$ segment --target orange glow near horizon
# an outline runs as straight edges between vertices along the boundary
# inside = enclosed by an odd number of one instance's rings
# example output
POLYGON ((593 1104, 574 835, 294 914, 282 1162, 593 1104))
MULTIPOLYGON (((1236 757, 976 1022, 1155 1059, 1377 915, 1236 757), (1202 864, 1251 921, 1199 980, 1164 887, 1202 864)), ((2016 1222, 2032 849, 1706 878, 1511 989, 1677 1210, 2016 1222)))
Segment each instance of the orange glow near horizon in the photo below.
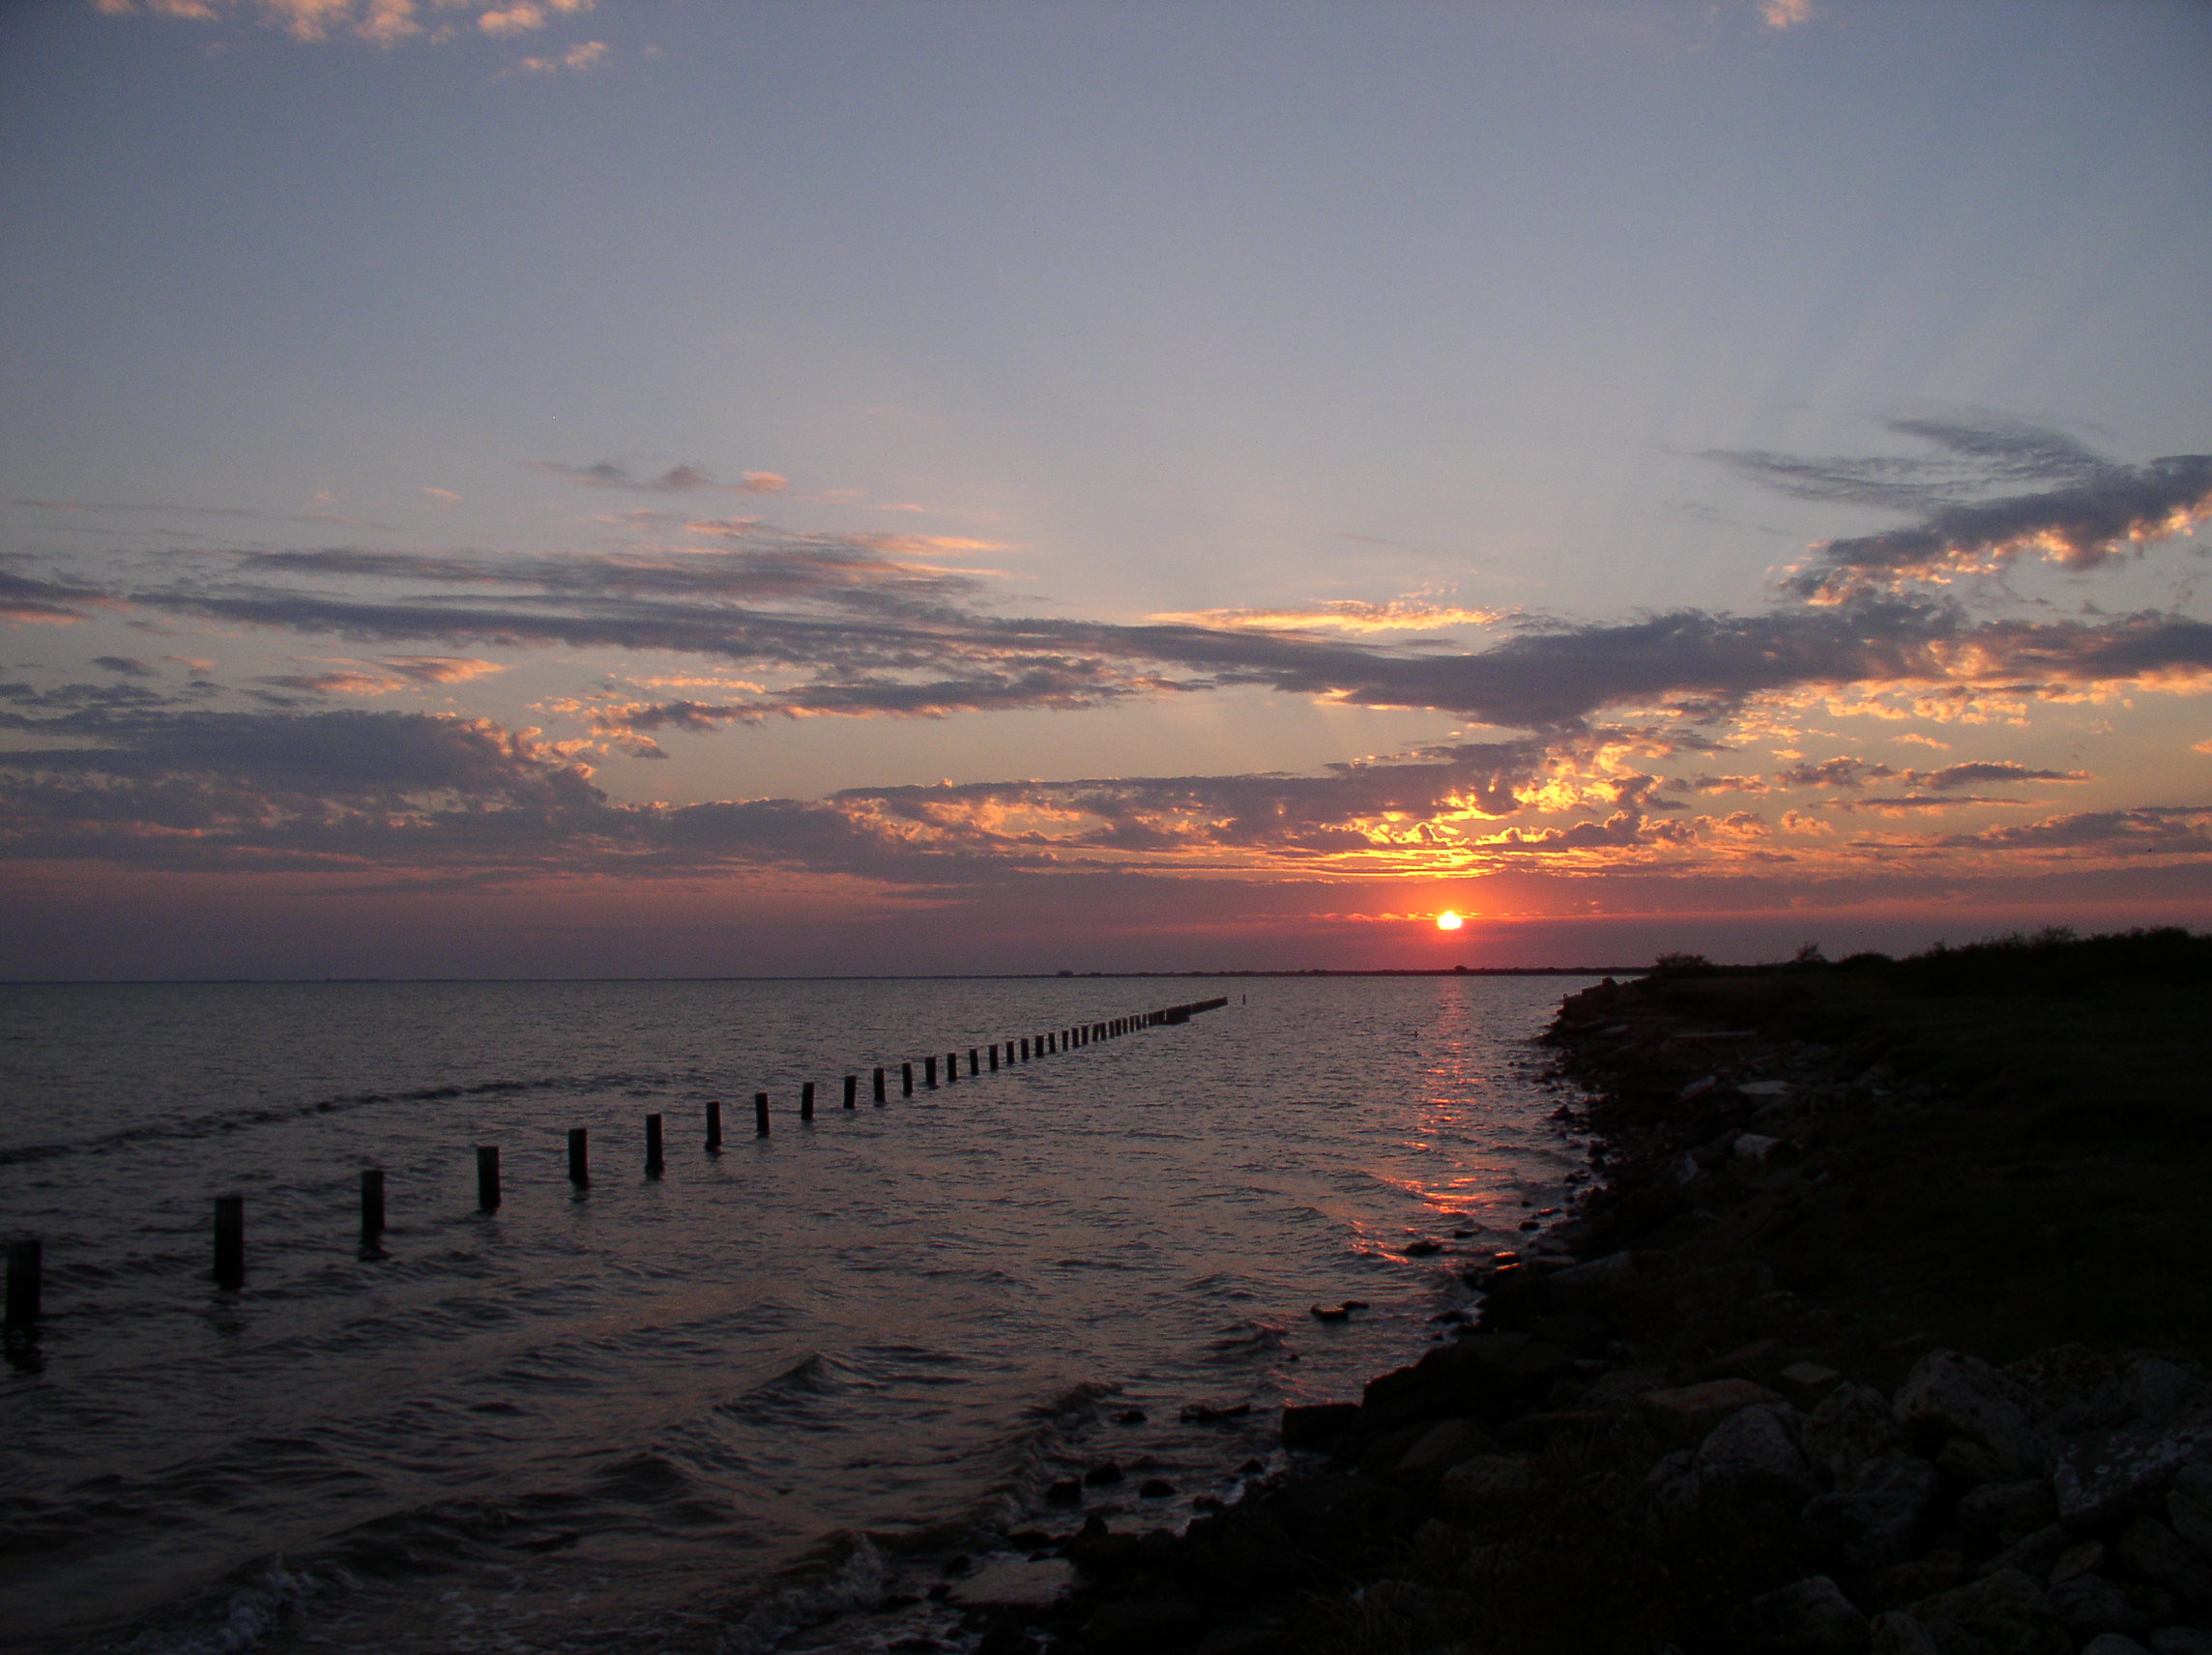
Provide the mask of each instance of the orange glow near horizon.
POLYGON ((1463 927, 1464 918, 1456 912, 1447 910, 1439 915, 1436 920, 1437 928, 1442 931, 1455 931, 1463 927))

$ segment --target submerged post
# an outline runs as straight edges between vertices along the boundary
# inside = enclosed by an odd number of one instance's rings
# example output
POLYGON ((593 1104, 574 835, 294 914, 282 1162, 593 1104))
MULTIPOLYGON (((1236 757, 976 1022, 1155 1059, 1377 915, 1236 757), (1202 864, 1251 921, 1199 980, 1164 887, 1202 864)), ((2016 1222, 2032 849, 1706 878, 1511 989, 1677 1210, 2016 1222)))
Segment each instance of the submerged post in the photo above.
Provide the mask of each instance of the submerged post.
POLYGON ((989 1072, 996 1074, 1000 1067, 1000 1045, 995 1041, 989 1049, 989 1072))
POLYGON ((878 1107, 886 1103, 886 1070, 880 1066, 873 1069, 872 1078, 873 1101, 878 1107))
POLYGON ((709 1153, 718 1153, 722 1143, 721 1118, 721 1106, 718 1099, 706 1103, 706 1130, 705 1150, 709 1153))
POLYGON ((244 1227, 243 1196, 232 1195, 214 1198, 214 1278, 218 1285, 230 1288, 242 1287, 245 1277, 244 1227))
POLYGON ((1030 1060, 1030 1047, 1031 1043, 1029 1037, 1023 1037, 1019 1040, 1020 1061, 1027 1063, 1030 1060))
POLYGON ((769 1094, 764 1091, 755 1093, 754 1103, 756 1118, 756 1136, 763 1137, 768 1136, 771 1130, 769 1110, 770 1106, 769 1094))
POLYGON ((802 1084, 800 1110, 800 1120, 810 1120, 814 1118, 815 1083, 810 1081, 802 1084))
POLYGON ((842 1105, 847 1110, 855 1109, 857 1102, 858 1075, 848 1074, 843 1077, 843 1089, 842 1105))
POLYGON ((21 1330, 33 1327, 41 1316, 43 1242, 35 1236, 11 1240, 7 1255, 5 1324, 10 1328, 21 1330))
POLYGON ((649 1178, 659 1178, 664 1170, 663 1142, 663 1116, 657 1112, 646 1116, 646 1151, 645 1176, 649 1178))
POLYGON ((570 1128, 568 1135, 568 1176, 571 1183, 581 1190, 589 1185, 588 1153, 588 1128, 570 1128))
POLYGON ((487 1213, 497 1210, 501 1204, 500 1148, 494 1145, 482 1145, 476 1147, 480 1211, 487 1213))
POLYGON ((946 1076, 947 1084, 955 1083, 959 1079, 960 1061, 959 1054, 956 1050, 946 1054, 946 1076))
POLYGON ((384 1172, 379 1169, 363 1169, 361 1176, 361 1236, 364 1245, 375 1241, 384 1232, 386 1227, 384 1172))
POLYGON ((933 1055, 925 1058, 925 1086, 931 1089, 939 1087, 937 1058, 933 1055))
POLYGON ((901 1066, 902 1097, 912 1097, 914 1090, 914 1076, 912 1061, 902 1061, 901 1066))
MULTIPOLYGON (((970 1078, 975 1078, 980 1071, 978 1060, 979 1056, 979 1048, 970 1048, 968 1052, 968 1061, 970 1078)), ((996 1066, 995 1052, 992 1066, 995 1071, 996 1066)))

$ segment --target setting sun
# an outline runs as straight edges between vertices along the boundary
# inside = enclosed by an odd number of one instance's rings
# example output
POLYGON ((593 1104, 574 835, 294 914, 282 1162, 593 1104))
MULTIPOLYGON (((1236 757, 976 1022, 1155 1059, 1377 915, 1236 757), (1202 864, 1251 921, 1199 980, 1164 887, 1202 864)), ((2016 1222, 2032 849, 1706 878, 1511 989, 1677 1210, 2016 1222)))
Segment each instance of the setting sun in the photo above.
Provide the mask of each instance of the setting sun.
POLYGON ((1445 931, 1453 931, 1461 928, 1464 923, 1463 917, 1457 913, 1452 911, 1445 911, 1438 915, 1436 922, 1438 929, 1445 931))

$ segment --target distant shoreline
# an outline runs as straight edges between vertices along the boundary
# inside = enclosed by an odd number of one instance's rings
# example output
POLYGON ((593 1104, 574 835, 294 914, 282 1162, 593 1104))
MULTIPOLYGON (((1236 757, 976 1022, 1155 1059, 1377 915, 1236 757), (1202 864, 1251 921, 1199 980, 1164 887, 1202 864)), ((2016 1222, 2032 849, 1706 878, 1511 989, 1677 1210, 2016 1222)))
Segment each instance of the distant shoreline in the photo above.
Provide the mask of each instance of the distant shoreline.
POLYGON ((1650 966, 1564 966, 1351 969, 1332 968, 1162 971, 862 974, 859 973, 669 976, 509 977, 498 976, 392 976, 137 978, 0 979, 0 988, 83 986, 310 986, 348 984, 509 984, 574 983, 1042 981, 1182 978, 1438 977, 1643 976, 1652 971, 1650 966))

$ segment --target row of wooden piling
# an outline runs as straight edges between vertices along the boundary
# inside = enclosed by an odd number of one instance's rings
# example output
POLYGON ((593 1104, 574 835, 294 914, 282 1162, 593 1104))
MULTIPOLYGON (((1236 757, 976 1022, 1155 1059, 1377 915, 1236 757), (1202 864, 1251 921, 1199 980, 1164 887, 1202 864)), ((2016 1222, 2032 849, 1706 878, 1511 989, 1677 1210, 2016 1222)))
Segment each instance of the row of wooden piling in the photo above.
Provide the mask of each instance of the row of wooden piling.
MULTIPOLYGON (((965 1049, 970 1079, 1009 1067, 1155 1027, 1182 1025, 1193 1015, 1228 1004, 1222 997, 965 1049)), ((26 1334, 42 1316, 43 1243, 39 1237, 21 1237, 7 1243, 5 1325, 13 1336, 26 1334)), ((244 1197, 235 1194, 214 1197, 213 1280, 224 1288, 242 1287, 246 1274, 244 1197)), ((364 1253, 372 1253, 386 1229, 385 1175, 382 1169, 363 1169, 360 1181, 361 1237, 364 1253)), ((476 1146, 480 1212, 494 1213, 502 1203, 501 1151, 496 1144, 476 1146)), ((590 1187, 589 1130, 578 1126, 568 1132, 568 1176, 578 1191, 590 1187)), ((657 1179, 665 1169, 664 1116, 646 1115, 645 1176, 657 1179)), ((704 1150, 713 1155, 722 1147, 721 1101, 705 1103, 704 1150)), ((770 1093, 754 1093, 755 1137, 767 1138, 771 1132, 770 1093)), ((880 1108, 888 1103, 888 1066, 877 1066, 869 1076, 872 1103, 880 1108)), ((816 1083, 806 1081, 800 1089, 798 1113, 801 1122, 815 1118, 816 1083)), ((944 1085, 958 1084, 963 1052, 956 1048, 944 1054, 944 1085)), ((917 1084, 914 1060, 898 1063, 900 1096, 913 1097, 917 1084)), ((842 1079, 842 1109, 856 1110, 861 1076, 847 1073, 842 1079)), ((933 1054, 921 1059, 923 1089, 940 1087, 939 1058, 933 1054)))

